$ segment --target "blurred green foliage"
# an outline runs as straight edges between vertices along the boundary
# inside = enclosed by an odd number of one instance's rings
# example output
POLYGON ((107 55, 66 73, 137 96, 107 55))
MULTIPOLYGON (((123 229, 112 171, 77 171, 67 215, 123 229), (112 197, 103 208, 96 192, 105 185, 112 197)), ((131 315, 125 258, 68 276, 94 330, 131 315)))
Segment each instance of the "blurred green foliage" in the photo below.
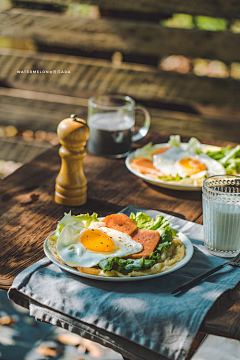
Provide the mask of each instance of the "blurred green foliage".
POLYGON ((186 14, 172 14, 174 15, 170 18, 163 20, 160 21, 160 22, 163 26, 170 27, 183 28, 188 29, 192 29, 195 25, 194 26, 193 16, 186 14))
MULTIPOLYGON (((191 29, 195 27, 196 27, 202 30, 215 31, 225 31, 229 28, 229 24, 228 20, 217 18, 202 16, 193 16, 186 14, 173 14, 172 17, 164 20, 159 21, 163 26, 180 28, 191 29)), ((240 24, 238 24, 239 26, 240 28, 240 24)))
POLYGON ((231 64, 230 69, 230 74, 233 78, 238 79, 240 79, 240 63, 235 62, 231 64))
POLYGON ((92 10, 92 6, 90 5, 84 5, 71 3, 68 7, 67 13, 69 14, 76 15, 83 17, 89 17, 89 14, 90 16, 92 10))
POLYGON ((204 16, 196 16, 195 18, 195 22, 197 27, 202 30, 215 31, 225 31, 229 28, 228 27, 229 22, 228 21, 224 19, 208 17, 204 16))
POLYGON ((232 23, 231 27, 231 31, 235 33, 240 33, 240 20, 236 20, 232 23))

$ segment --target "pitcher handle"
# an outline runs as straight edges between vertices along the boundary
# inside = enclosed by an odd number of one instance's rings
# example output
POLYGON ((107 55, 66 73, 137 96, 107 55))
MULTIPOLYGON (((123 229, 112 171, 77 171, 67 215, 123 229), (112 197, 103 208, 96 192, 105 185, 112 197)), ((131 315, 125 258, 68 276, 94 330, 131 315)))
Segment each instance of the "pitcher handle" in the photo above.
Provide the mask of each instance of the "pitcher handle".
POLYGON ((142 110, 145 116, 145 118, 144 122, 143 127, 141 127, 137 133, 132 136, 131 140, 134 142, 139 140, 146 136, 149 130, 150 126, 150 115, 148 111, 144 106, 140 105, 136 105, 135 108, 135 110, 138 109, 142 110))

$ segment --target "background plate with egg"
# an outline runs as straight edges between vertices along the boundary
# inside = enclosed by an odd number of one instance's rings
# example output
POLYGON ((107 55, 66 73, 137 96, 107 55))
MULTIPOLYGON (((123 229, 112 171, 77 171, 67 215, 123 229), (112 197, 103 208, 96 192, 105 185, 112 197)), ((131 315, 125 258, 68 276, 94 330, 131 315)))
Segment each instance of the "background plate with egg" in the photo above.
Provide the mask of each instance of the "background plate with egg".
POLYGON ((136 150, 128 155, 125 161, 126 166, 130 172, 148 182, 157 186, 177 190, 192 191, 201 190, 203 181, 205 177, 217 174, 225 174, 225 170, 221 163, 205 155, 209 151, 217 151, 221 149, 220 147, 200 143, 197 139, 193 138, 187 143, 180 143, 180 136, 171 136, 169 142, 167 143, 153 145, 149 144, 142 148, 136 150), (136 160, 142 158, 146 158, 146 165, 150 164, 150 160, 154 164, 153 169, 146 173, 141 172, 139 167, 135 165, 136 160), (180 176, 179 180, 163 179, 161 175, 157 172, 161 170, 168 176, 180 176), (158 169, 155 168, 156 165, 158 169))

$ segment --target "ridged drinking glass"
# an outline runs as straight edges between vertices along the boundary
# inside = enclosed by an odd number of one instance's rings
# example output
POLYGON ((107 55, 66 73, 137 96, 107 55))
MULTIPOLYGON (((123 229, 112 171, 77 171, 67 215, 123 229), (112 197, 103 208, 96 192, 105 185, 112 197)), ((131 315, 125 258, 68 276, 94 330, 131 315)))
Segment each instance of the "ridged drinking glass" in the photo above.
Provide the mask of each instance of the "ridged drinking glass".
POLYGON ((204 232, 205 246, 210 253, 222 257, 235 257, 240 251, 240 177, 232 175, 219 175, 217 176, 212 176, 204 180, 203 185, 203 220, 204 232))

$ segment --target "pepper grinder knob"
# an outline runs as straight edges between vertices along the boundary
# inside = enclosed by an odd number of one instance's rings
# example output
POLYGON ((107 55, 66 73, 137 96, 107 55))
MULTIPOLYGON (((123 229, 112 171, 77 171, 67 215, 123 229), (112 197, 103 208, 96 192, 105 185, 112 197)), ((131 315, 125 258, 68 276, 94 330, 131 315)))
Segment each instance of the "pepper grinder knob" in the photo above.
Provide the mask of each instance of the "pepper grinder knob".
POLYGON ((73 206, 79 206, 85 204, 87 200, 87 181, 83 171, 82 161, 86 154, 85 146, 90 134, 89 128, 85 120, 79 118, 74 113, 70 118, 66 118, 60 122, 57 129, 57 133, 60 139, 61 147, 59 150, 59 154, 61 158, 61 166, 60 171, 56 179, 55 192, 55 202, 62 205, 73 206))

